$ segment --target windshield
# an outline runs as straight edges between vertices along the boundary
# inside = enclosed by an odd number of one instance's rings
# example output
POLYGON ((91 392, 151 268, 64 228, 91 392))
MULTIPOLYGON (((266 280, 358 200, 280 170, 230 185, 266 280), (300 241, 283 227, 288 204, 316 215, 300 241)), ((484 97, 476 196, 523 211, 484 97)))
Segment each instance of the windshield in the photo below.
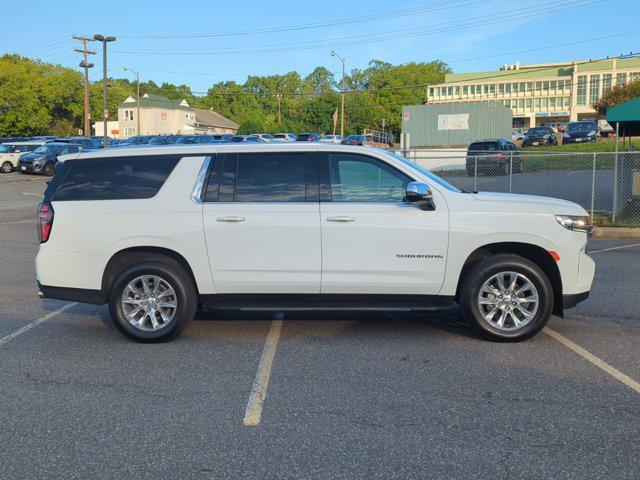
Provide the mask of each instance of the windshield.
POLYGON ((539 127, 537 128, 532 128, 528 130, 526 134, 529 136, 534 136, 550 134, 548 128, 544 127, 539 127))
POLYGON ((462 191, 456 187, 450 184, 436 175, 420 166, 416 164, 409 161, 403 157, 395 153, 388 151, 384 151, 389 155, 418 171, 439 185, 447 189, 458 193, 462 193, 462 191))
POLYGON ((46 154, 53 153, 57 148, 52 147, 50 146, 45 145, 41 146, 34 151, 34 153, 41 154, 46 154))
POLYGON ((495 151, 499 149, 498 147, 498 143, 496 142, 478 142, 476 143, 472 143, 468 148, 469 151, 495 151))
POLYGON ((0 146, 0 153, 10 153, 11 151, 11 149, 9 149, 13 146, 9 145, 3 145, 5 144, 1 145, 0 146))
POLYGON ((175 143, 180 144, 195 144, 196 142, 196 137, 194 136, 180 136, 175 143))
POLYGON ((572 132, 573 131, 588 131, 595 130, 595 124, 592 122, 577 122, 573 123, 568 124, 568 131, 572 132))

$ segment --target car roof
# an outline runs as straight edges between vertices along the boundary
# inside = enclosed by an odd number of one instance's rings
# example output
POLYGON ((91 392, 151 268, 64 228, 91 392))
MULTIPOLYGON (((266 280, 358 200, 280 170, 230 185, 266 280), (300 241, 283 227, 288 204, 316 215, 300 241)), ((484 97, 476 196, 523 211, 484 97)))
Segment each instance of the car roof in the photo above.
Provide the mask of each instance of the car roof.
POLYGON ((43 141, 25 141, 15 142, 10 141, 6 142, 3 142, 3 144, 14 145, 43 145, 47 143, 43 141))
POLYGON ((130 156, 171 155, 194 156, 204 156, 213 154, 219 151, 228 152, 271 152, 332 150, 365 154, 378 149, 373 147, 332 144, 321 142, 298 142, 268 143, 239 142, 235 143, 214 143, 210 144, 164 145, 141 148, 131 148, 127 147, 114 149, 103 149, 92 151, 84 151, 77 157, 78 159, 123 157, 130 156))

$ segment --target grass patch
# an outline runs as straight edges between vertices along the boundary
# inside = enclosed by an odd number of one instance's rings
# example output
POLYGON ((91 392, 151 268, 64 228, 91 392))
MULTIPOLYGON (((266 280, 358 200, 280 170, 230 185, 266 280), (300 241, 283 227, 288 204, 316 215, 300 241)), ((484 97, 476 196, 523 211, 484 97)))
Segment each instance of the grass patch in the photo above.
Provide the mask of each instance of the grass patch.
MULTIPOLYGON (((586 153, 601 152, 615 152, 615 142, 610 140, 604 140, 594 143, 577 143, 553 146, 547 146, 527 147, 524 151, 542 152, 546 151, 561 152, 582 152, 586 153)), ((640 149, 640 140, 634 140, 631 144, 633 149, 640 149)))
POLYGON ((640 210, 637 208, 627 208, 618 214, 615 222, 612 221, 611 214, 607 213, 594 212, 592 223, 597 227, 640 227, 640 210))

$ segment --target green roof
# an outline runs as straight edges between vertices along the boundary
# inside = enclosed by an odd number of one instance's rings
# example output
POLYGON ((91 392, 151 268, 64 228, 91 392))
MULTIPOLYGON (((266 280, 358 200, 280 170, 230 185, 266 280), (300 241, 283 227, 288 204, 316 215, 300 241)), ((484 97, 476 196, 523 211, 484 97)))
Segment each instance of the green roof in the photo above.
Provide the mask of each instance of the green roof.
MULTIPOLYGON (((192 110, 192 108, 181 104, 184 101, 179 99, 177 100, 169 99, 160 95, 150 94, 146 94, 140 98, 140 108, 156 108, 175 109, 192 110)), ((135 106, 137 103, 135 99, 129 101, 125 100, 119 107, 119 108, 135 106)))
POLYGON ((607 120, 610 124, 628 122, 640 122, 640 97, 634 99, 616 106, 609 108, 606 116, 607 120))
MULTIPOLYGON (((446 74, 445 83, 475 81, 480 83, 484 80, 499 81, 507 81, 532 80, 542 78, 570 78, 574 72, 574 68, 578 68, 578 73, 583 72, 588 73, 602 71, 610 71, 613 67, 613 60, 607 59, 608 60, 585 61, 578 61, 575 65, 571 62, 563 64, 537 65, 523 65, 519 69, 479 72, 446 74)), ((617 70, 640 69, 640 58, 617 59, 617 70)))

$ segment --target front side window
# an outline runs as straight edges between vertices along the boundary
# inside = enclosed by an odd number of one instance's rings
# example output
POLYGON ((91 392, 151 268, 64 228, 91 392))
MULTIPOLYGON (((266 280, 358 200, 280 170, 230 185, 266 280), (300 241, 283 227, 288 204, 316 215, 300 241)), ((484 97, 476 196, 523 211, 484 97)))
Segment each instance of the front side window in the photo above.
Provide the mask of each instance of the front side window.
POLYGON ((381 161, 370 157, 359 155, 340 153, 329 153, 324 156, 328 169, 332 202, 402 203, 405 197, 407 184, 412 181, 410 177, 381 161))
POLYGON ((312 152, 290 152, 286 153, 230 153, 217 155, 207 188, 206 201, 213 202, 318 202, 318 173, 317 154, 312 152))

